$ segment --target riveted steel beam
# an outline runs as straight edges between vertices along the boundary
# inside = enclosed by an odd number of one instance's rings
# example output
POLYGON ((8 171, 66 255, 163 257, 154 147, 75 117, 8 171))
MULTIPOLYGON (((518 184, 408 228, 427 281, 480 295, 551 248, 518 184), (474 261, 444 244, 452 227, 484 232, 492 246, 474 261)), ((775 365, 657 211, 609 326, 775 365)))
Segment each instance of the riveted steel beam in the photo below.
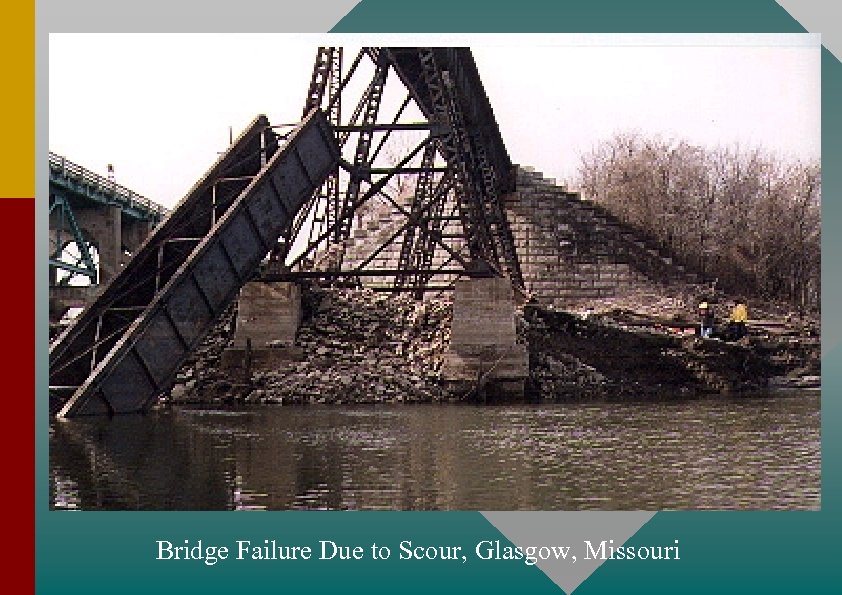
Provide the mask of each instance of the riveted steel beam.
POLYGON ((259 264, 292 221, 298 211, 336 165, 339 156, 333 132, 323 113, 314 111, 279 145, 265 117, 260 115, 195 186, 96 301, 50 347, 51 410, 61 416, 140 412, 146 409, 159 394, 169 390, 178 367, 235 297, 240 287, 253 276, 259 264), (222 179, 242 178, 242 185, 217 184, 222 179))

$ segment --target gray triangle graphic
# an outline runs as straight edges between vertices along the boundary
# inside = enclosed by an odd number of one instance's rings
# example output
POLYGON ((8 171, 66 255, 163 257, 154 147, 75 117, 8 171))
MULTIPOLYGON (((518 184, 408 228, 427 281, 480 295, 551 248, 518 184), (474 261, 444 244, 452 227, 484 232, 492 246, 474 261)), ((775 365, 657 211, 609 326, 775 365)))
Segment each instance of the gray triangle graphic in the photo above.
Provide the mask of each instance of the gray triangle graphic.
POLYGON ((557 561, 551 553, 551 559, 537 559, 535 564, 556 584, 569 595, 605 561, 598 558, 588 559, 588 550, 585 542, 589 541, 594 549, 598 549, 601 542, 612 540, 615 547, 622 545, 657 513, 646 511, 628 511, 614 512, 586 511, 582 512, 483 512, 484 517, 514 544, 523 548, 534 546, 562 546, 570 548, 565 559, 557 561))
POLYGON ((197 2, 173 2, 169 0, 145 0, 142 10, 125 12, 113 9, 113 0, 76 0, 72 3, 59 0, 40 0, 36 5, 38 27, 44 31, 55 32, 83 31, 88 32, 193 32, 205 32, 210 30, 285 33, 327 33, 362 0, 310 0, 306 2, 269 2, 265 0, 238 0, 236 11, 204 9, 205 4, 197 2))
POLYGON ((822 44, 838 59, 842 60, 842 3, 825 0, 777 0, 778 4, 783 8, 809 32, 821 34, 822 44))

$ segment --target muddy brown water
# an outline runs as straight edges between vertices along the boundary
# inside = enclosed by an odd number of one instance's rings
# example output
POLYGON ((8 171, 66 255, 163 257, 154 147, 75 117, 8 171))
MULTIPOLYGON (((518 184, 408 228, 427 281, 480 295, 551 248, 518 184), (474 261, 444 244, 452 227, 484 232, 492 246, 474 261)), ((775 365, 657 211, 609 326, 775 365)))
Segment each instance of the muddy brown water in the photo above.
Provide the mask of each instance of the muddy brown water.
POLYGON ((485 407, 452 405, 333 406, 267 406, 243 409, 170 409, 139 416, 52 422, 50 426, 50 504, 55 509, 159 509, 184 510, 267 509, 527 510, 638 509, 816 509, 820 507, 820 398, 815 392, 780 397, 664 403, 606 403, 485 407))

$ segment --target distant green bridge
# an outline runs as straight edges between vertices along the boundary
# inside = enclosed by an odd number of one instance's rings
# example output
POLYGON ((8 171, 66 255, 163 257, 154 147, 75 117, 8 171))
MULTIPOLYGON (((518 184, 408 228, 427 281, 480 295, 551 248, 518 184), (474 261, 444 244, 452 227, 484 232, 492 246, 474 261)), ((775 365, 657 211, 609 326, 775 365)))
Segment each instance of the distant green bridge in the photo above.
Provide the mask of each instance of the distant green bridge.
POLYGON ((50 278, 50 286, 66 286, 78 282, 79 277, 87 278, 90 284, 101 282, 119 267, 124 253, 134 251, 153 227, 163 220, 168 211, 164 207, 109 179, 93 172, 51 151, 49 155, 50 278))

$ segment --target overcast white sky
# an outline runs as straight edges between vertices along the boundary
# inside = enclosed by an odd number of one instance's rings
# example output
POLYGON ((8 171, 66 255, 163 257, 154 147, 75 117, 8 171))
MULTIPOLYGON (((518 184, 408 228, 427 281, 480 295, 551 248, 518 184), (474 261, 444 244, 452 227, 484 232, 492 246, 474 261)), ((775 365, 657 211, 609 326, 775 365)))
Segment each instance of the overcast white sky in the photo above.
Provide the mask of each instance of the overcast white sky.
POLYGON ((737 144, 764 147, 786 158, 817 159, 820 155, 820 38, 816 35, 634 35, 308 36, 237 34, 50 34, 49 73, 49 149, 105 176, 106 164, 113 162, 118 182, 169 207, 176 203, 227 145, 229 125, 236 134, 259 113, 265 113, 273 124, 299 120, 317 45, 470 45, 511 158, 561 180, 572 180, 580 154, 617 131, 634 129, 709 146, 737 144))

